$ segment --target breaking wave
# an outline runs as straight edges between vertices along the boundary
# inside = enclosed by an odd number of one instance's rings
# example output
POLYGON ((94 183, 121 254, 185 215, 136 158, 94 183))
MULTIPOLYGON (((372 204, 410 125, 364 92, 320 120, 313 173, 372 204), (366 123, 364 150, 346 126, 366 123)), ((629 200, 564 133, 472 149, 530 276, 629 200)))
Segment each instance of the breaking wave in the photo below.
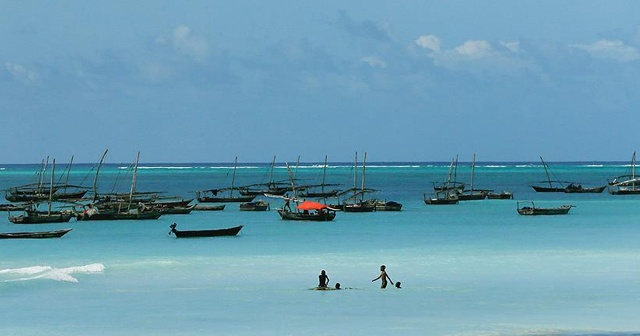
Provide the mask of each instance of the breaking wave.
POLYGON ((105 268, 103 264, 99 263, 89 264, 90 265, 75 266, 63 268, 56 268, 49 266, 34 266, 21 268, 0 270, 0 281, 5 282, 27 281, 41 279, 46 279, 63 282, 78 282, 78 279, 71 275, 74 274, 88 274, 103 273, 105 268))

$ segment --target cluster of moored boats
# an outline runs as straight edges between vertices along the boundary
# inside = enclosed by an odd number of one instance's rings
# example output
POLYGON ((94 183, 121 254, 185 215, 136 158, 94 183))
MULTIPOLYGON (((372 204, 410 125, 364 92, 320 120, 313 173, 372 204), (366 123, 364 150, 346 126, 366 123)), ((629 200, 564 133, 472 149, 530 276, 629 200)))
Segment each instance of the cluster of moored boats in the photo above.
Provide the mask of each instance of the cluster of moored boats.
MULTIPOLYGON (((277 209, 277 213, 283 220, 330 221, 336 217, 336 211, 355 212, 400 211, 403 205, 394 201, 384 201, 376 199, 365 199, 364 195, 375 190, 365 187, 364 181, 366 154, 362 166, 362 186, 343 190, 325 188, 337 185, 324 182, 327 164, 326 159, 322 183, 310 185, 298 185, 287 165, 290 183, 274 182, 272 178, 275 156, 272 163, 269 183, 235 186, 235 177, 237 166, 237 157, 234 162, 232 183, 230 187, 196 191, 195 198, 168 197, 156 192, 143 192, 136 190, 137 170, 140 152, 138 153, 133 170, 133 175, 130 193, 98 193, 97 183, 101 165, 108 151, 104 151, 95 174, 92 195, 89 188, 54 181, 55 171, 55 159, 52 163, 49 182, 43 181, 48 164, 44 162, 39 173, 39 181, 29 184, 11 187, 5 191, 5 198, 12 203, 0 205, 0 210, 9 211, 8 220, 16 224, 62 223, 75 219, 79 221, 138 220, 157 219, 164 215, 173 214, 187 214, 193 211, 222 211, 228 203, 239 203, 239 211, 270 211, 270 203, 264 199, 255 200, 258 196, 283 200, 287 206, 277 209), (343 197, 343 203, 330 203, 326 199, 343 197), (54 210, 53 203, 64 205, 54 210), (309 198, 319 201, 305 200, 309 198)), ((8 233, 4 238, 47 238, 60 237, 69 231, 56 231, 47 232, 32 232, 8 233)), ((235 231, 230 228, 220 231, 210 229, 208 235, 220 235, 235 231)), ((171 232, 177 236, 193 236, 198 234, 178 231, 174 225, 171 232)))
MULTIPOLYGON (((534 191, 547 193, 551 192, 568 193, 602 193, 607 187, 611 195, 627 195, 640 194, 640 178, 635 175, 636 152, 633 152, 630 166, 631 170, 629 174, 617 176, 603 185, 587 187, 577 182, 559 180, 541 156, 540 158, 547 179, 531 185, 534 191)), ((506 191, 497 193, 492 190, 474 188, 474 180, 475 154, 471 168, 471 181, 469 189, 466 183, 457 181, 457 157, 451 161, 449 172, 447 177, 443 183, 434 183, 434 191, 433 196, 424 193, 424 203, 431 205, 444 205, 457 204, 462 201, 489 199, 513 199, 513 193, 506 191)), ((567 214, 573 206, 565 204, 557 207, 546 208, 536 206, 533 201, 517 202, 517 212, 522 215, 556 215, 567 214)))
MULTIPOLYGON (((96 170, 91 197, 85 197, 91 189, 67 183, 54 183, 55 159, 52 165, 49 183, 43 180, 48 162, 43 164, 38 182, 12 187, 6 190, 5 198, 12 203, 0 205, 0 210, 9 211, 9 221, 18 224, 57 223, 67 222, 74 218, 78 221, 131 220, 157 219, 166 214, 187 214, 193 211, 222 211, 228 203, 239 203, 240 211, 269 211, 271 207, 269 201, 257 197, 280 199, 286 205, 276 210, 282 220, 332 221, 338 211, 351 212, 400 211, 403 204, 393 201, 365 198, 366 194, 376 191, 365 186, 366 152, 362 164, 362 172, 359 186, 357 152, 354 164, 354 187, 343 190, 334 188, 339 185, 325 182, 327 163, 326 156, 321 183, 305 185, 297 185, 295 177, 288 165, 289 182, 273 182, 274 157, 271 166, 269 182, 242 186, 235 186, 237 158, 234 162, 232 182, 229 187, 196 191, 196 198, 167 197, 155 192, 141 192, 136 190, 137 167, 140 153, 136 158, 130 192, 100 194, 96 188, 101 164, 109 151, 105 151, 96 170), (55 202, 67 204, 66 208, 54 210, 51 205, 55 202), (327 200, 341 198, 342 202, 331 202, 327 200), (48 206, 46 210, 41 209, 42 203, 48 206), (19 211, 19 215, 11 214, 19 211)), ((513 199, 513 194, 508 191, 496 192, 492 190, 475 188, 473 179, 475 163, 475 154, 471 168, 471 184, 457 181, 457 158, 453 159, 444 183, 434 183, 433 194, 424 193, 424 202, 428 205, 450 205, 465 201, 488 199, 513 199)), ((531 186, 536 192, 601 193, 608 187, 611 194, 640 194, 640 179, 635 177, 635 151, 632 157, 631 174, 618 176, 603 186, 585 187, 578 183, 558 180, 544 160, 540 157, 548 180, 531 186)), ((533 202, 518 202, 517 210, 520 215, 548 215, 567 214, 573 205, 566 205, 550 208, 537 207, 533 202)), ((69 231, 57 230, 50 232, 30 232, 34 238, 60 237, 69 231)), ((10 234, 0 238, 29 237, 28 232, 10 234)), ((177 229, 173 225, 172 232, 178 236, 177 229)))

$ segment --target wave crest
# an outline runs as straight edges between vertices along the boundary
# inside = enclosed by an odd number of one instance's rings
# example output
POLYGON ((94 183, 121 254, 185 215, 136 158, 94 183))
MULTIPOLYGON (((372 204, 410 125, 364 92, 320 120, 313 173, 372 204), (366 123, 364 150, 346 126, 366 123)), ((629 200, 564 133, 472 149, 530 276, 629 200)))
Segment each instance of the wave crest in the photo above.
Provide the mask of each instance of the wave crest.
POLYGON ((71 274, 92 274, 104 272, 105 266, 100 263, 88 264, 90 265, 75 266, 63 268, 55 268, 48 266, 33 266, 21 268, 9 269, 0 270, 0 275, 6 275, 10 279, 2 279, 1 282, 9 282, 26 281, 40 279, 48 279, 63 282, 78 282, 78 279, 72 276, 71 274), (12 276, 18 276, 18 278, 12 278, 12 276))

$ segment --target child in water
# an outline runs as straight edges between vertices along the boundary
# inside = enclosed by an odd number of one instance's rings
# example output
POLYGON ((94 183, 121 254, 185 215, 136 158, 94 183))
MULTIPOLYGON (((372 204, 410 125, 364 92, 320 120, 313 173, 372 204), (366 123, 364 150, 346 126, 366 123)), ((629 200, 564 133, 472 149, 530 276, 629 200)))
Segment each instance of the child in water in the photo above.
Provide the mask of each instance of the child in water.
POLYGON ((322 270, 319 276, 319 283, 318 287, 324 288, 328 286, 328 283, 330 280, 325 270, 322 270))
POLYGON ((387 278, 391 284, 392 285, 394 284, 386 272, 386 266, 381 264, 380 269, 381 272, 380 275, 376 278, 371 281, 374 282, 379 279, 381 279, 381 287, 382 289, 386 288, 387 284, 387 278))

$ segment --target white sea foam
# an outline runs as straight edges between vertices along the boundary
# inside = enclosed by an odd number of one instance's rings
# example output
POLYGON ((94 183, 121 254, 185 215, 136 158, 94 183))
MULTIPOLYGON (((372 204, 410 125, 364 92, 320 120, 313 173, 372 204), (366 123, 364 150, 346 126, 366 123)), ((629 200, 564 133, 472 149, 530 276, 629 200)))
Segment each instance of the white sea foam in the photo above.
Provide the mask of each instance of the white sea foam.
POLYGON ((63 268, 55 268, 48 266, 33 266, 21 268, 0 270, 0 274, 5 275, 16 275, 21 276, 28 275, 28 277, 23 277, 12 279, 5 279, 1 282, 7 282, 26 281, 40 279, 48 279, 63 282, 78 282, 78 279, 72 276, 71 274, 85 274, 102 273, 105 268, 103 264, 97 263, 89 264, 89 265, 75 266, 63 268))
POLYGON ((12 274, 27 275, 41 273, 52 269, 52 267, 48 266, 33 266, 29 267, 14 269, 6 269, 0 270, 0 274, 12 274))

